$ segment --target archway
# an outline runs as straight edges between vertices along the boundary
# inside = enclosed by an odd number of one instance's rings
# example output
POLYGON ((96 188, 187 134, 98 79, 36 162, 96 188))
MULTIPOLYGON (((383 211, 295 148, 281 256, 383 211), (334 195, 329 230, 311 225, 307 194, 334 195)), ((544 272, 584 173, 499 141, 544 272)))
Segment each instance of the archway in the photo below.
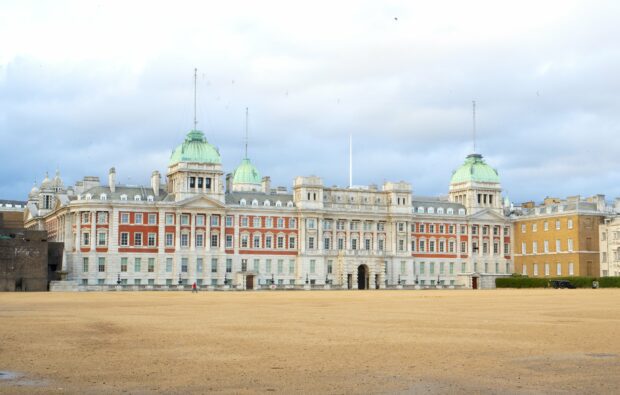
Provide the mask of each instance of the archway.
POLYGON ((357 278, 358 280, 358 289, 362 289, 361 290, 370 288, 369 287, 369 271, 367 266, 365 265, 359 265, 358 268, 357 278))

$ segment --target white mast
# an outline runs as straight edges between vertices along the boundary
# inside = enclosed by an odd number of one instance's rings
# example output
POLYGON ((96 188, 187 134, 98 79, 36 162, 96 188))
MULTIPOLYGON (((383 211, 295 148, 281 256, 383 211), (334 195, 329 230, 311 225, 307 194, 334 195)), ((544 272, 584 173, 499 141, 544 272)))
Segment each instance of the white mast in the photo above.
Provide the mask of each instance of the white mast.
POLYGON ((197 93, 197 86, 196 88, 197 82, 197 68, 195 68, 194 81, 194 128, 192 129, 197 130, 197 118, 196 111, 197 93))
POLYGON ((473 152, 475 155, 476 151, 476 104, 475 99, 473 102, 472 100, 473 108, 473 152))

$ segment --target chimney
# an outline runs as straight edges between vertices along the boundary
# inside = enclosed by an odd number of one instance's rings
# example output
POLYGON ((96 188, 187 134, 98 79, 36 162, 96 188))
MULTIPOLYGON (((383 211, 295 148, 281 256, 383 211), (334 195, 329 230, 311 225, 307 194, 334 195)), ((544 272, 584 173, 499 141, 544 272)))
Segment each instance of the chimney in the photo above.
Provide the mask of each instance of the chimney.
POLYGON ((228 173, 227 175, 226 173, 226 191, 227 193, 231 193, 232 191, 232 183, 233 177, 232 173, 228 173))
POLYGON ((116 182, 116 176, 115 169, 113 166, 109 171, 108 181, 110 190, 113 194, 115 192, 116 182))
POLYGON ((159 171, 156 170, 152 172, 151 181, 151 186, 153 190, 154 196, 159 196, 160 186, 160 175, 159 171))
POLYGON ((263 193, 269 194, 271 189, 270 186, 270 177, 268 176, 266 176, 262 178, 262 189, 263 193))

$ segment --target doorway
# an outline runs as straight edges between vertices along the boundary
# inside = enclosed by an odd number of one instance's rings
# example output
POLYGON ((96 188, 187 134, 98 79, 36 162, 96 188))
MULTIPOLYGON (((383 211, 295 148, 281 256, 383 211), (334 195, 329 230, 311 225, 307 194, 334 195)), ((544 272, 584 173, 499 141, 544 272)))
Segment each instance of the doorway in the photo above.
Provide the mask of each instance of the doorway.
POLYGON ((358 267, 358 289, 362 290, 370 288, 369 287, 369 278, 368 267, 365 265, 361 265, 359 266, 358 267))
POLYGON ((253 290, 254 288, 254 275, 247 275, 246 278, 246 289, 249 290, 253 290))
POLYGON ((472 289, 478 289, 478 277, 472 277, 472 289))
POLYGON ((380 277, 377 273, 375 276, 375 287, 376 289, 380 289, 380 277))

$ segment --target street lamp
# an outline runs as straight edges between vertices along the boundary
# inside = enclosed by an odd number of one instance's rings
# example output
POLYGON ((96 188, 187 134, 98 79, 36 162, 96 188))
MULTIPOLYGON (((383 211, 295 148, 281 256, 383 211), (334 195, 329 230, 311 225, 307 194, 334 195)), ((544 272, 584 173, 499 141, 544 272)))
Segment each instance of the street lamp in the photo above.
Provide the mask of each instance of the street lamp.
POLYGON ((181 275, 179 272, 179 276, 178 285, 182 285, 182 282, 181 275))
POLYGON ((308 273, 306 273, 306 279, 305 282, 307 286, 309 284, 309 280, 308 273))
POLYGON ((224 285, 227 285, 227 272, 225 272, 224 277, 224 285))
POLYGON ((401 276, 399 273, 398 280, 398 285, 401 285, 401 276))
POLYGON ((330 284, 329 283, 329 279, 328 275, 326 275, 325 282, 326 285, 330 284))
POLYGON ((415 280, 415 281, 416 286, 419 282, 419 278, 418 275, 416 275, 415 280))

